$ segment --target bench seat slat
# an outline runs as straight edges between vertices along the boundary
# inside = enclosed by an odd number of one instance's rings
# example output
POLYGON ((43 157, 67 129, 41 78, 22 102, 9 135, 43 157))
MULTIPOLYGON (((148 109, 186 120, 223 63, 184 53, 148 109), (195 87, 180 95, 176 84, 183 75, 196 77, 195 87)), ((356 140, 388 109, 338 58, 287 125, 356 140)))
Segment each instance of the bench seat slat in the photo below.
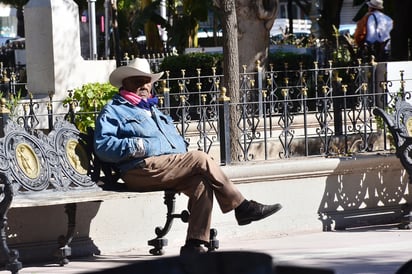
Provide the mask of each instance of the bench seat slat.
POLYGON ((117 191, 97 190, 91 190, 89 191, 84 189, 78 192, 74 191, 70 191, 70 195, 64 195, 60 192, 49 192, 46 197, 44 193, 40 194, 32 193, 28 195, 22 194, 15 196, 11 208, 33 207, 59 205, 71 203, 94 202, 104 201, 114 199, 127 199, 137 197, 143 193, 135 192, 121 192, 117 191))

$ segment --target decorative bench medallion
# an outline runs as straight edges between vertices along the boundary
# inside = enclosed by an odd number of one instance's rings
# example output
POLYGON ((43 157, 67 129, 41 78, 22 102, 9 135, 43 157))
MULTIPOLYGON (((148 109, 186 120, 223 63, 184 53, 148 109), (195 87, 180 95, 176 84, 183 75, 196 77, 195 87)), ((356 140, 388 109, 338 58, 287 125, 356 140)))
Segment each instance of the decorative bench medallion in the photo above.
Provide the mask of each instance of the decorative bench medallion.
POLYGON ((51 153, 49 145, 36 137, 26 132, 22 129, 19 129, 17 125, 13 124, 14 130, 6 135, 4 142, 4 150, 6 158, 10 163, 10 167, 5 172, 9 178, 13 178, 11 181, 16 194, 20 192, 33 191, 40 191, 49 187, 51 171, 49 167, 49 163, 57 160, 55 153, 51 153))
POLYGON ((85 187, 96 187, 97 185, 90 179, 89 173, 91 158, 90 153, 87 152, 85 142, 81 136, 81 134, 75 126, 67 121, 63 120, 56 120, 53 131, 49 133, 48 138, 50 138, 51 143, 59 153, 61 172, 66 175, 67 181, 63 183, 67 187, 74 187, 78 186, 85 187))
POLYGON ((15 151, 18 165, 24 174, 31 179, 35 179, 39 177, 40 171, 40 167, 39 160, 32 148, 27 144, 23 143, 17 145, 15 151))
POLYGON ((408 117, 408 118, 405 124, 406 124, 406 129, 410 137, 411 136, 412 138, 412 117, 408 117))
POLYGON ((88 175, 87 174, 89 167, 89 158, 84 148, 78 141, 74 139, 71 139, 67 141, 66 148, 66 156, 69 162, 74 169, 76 171, 80 174, 84 175, 88 175))

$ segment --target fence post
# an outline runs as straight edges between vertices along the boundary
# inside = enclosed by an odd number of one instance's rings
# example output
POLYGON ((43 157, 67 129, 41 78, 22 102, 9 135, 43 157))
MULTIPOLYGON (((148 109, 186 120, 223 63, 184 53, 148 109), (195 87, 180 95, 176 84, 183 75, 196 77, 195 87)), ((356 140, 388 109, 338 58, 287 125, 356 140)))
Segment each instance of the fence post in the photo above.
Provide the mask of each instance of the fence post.
POLYGON ((49 100, 47 104, 48 120, 48 124, 49 130, 50 132, 53 128, 53 92, 50 91, 49 94, 49 100))
POLYGON ((4 137, 4 129, 8 119, 9 119, 10 110, 6 107, 6 100, 3 98, 1 98, 0 103, 0 137, 4 137))
POLYGON ((230 98, 226 96, 226 87, 221 87, 220 91, 219 102, 219 129, 220 151, 220 161, 222 165, 227 165, 231 164, 230 140, 230 117, 229 106, 230 98))
POLYGON ((75 124, 75 108, 77 104, 77 103, 73 97, 74 96, 73 91, 74 90, 68 90, 68 95, 69 99, 67 105, 68 103, 68 108, 69 108, 68 112, 65 116, 65 120, 69 121, 71 123, 75 124))
POLYGON ((263 100, 262 96, 263 84, 263 69, 260 65, 260 61, 258 59, 256 63, 257 73, 257 77, 258 97, 258 101, 259 117, 262 117, 263 113, 263 100))
POLYGON ((160 81, 160 85, 159 92, 160 93, 158 97, 160 101, 160 106, 165 109, 167 109, 169 113, 167 114, 170 114, 170 88, 168 87, 166 79, 164 79, 160 81))

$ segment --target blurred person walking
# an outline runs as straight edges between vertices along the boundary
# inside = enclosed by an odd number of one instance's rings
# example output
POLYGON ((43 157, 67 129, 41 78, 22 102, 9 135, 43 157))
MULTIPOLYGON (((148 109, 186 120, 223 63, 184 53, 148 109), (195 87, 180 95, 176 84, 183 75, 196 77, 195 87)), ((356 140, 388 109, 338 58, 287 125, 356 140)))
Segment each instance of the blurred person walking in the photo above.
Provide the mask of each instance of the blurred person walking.
POLYGON ((388 61, 390 50, 390 42, 391 38, 390 34, 393 27, 393 20, 387 15, 383 13, 383 0, 371 0, 366 3, 368 7, 368 12, 358 21, 354 36, 355 42, 358 48, 359 57, 363 59, 368 58, 372 55, 375 56, 375 61, 381 62, 388 61))

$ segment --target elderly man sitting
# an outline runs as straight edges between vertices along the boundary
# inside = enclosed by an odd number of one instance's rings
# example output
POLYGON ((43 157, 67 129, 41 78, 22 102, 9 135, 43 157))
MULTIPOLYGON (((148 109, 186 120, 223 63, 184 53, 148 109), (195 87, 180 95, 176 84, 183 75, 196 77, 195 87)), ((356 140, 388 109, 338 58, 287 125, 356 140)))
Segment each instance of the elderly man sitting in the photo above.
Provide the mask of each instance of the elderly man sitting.
POLYGON ((167 116, 157 109, 157 98, 151 96, 152 84, 158 80, 164 73, 151 73, 149 64, 147 60, 138 58, 133 60, 126 66, 119 67, 111 73, 109 80, 112 85, 119 88, 119 93, 115 94, 111 101, 103 108, 97 119, 95 133, 95 151, 100 159, 115 164, 120 171, 127 188, 133 191, 149 191, 172 190, 183 193, 189 197, 188 208, 190 214, 186 242, 181 249, 181 255, 196 253, 202 253, 206 251, 202 246, 209 242, 213 196, 215 196, 221 210, 225 213, 234 210, 236 219, 239 225, 244 225, 268 217, 281 209, 281 204, 265 205, 245 199, 233 183, 224 173, 218 164, 206 153, 199 151, 187 151, 188 145, 178 132, 170 116, 167 116))

